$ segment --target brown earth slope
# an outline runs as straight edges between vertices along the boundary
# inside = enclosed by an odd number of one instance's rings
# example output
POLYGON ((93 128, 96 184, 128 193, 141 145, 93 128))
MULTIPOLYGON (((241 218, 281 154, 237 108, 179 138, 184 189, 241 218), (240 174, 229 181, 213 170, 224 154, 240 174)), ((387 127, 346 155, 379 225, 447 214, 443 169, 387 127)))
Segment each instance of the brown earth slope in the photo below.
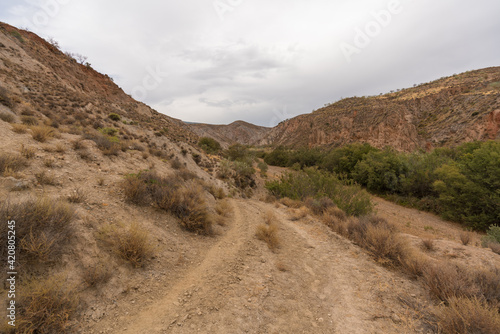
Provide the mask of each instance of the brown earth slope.
POLYGON ((236 121, 228 125, 216 125, 196 123, 197 124, 189 124, 190 129, 195 133, 201 137, 209 137, 218 141, 223 147, 227 147, 233 144, 237 143, 245 145, 254 145, 269 132, 272 128, 262 127, 242 121, 236 121))
POLYGON ((76 60, 59 50, 57 46, 49 43, 33 33, 21 30, 0 22, 0 83, 20 113, 26 109, 42 114, 46 118, 63 125, 80 126, 86 126, 100 121, 111 113, 116 113, 124 117, 129 123, 154 132, 159 136, 165 136, 176 142, 196 142, 197 136, 182 122, 159 113, 142 103, 136 101, 126 94, 114 83, 110 77, 97 72, 88 64, 79 64, 76 60))
POLYGON ((259 143, 263 145, 282 145, 295 147, 338 146, 354 142, 366 142, 378 148, 390 146, 403 151, 452 145, 466 141, 495 139, 500 137, 500 66, 468 72, 377 97, 356 97, 345 99, 322 108, 310 114, 305 114, 283 122, 269 132, 259 143))

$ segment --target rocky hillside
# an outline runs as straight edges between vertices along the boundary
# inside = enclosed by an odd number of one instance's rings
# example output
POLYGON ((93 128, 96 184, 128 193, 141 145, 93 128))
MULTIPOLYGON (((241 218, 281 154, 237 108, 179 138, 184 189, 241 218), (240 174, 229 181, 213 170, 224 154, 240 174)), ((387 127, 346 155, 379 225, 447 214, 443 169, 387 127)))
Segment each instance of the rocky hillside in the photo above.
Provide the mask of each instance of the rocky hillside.
POLYGON ((376 97, 352 97, 326 106, 310 114, 302 115, 283 122, 269 132, 258 144, 265 145, 283 145, 295 147, 338 146, 354 142, 367 142, 376 147, 391 146, 399 150, 407 151, 422 148, 426 149, 475 140, 497 139, 500 135, 500 67, 494 67, 456 75, 407 89, 376 97))
MULTIPOLYGON (((0 82, 3 92, 18 109, 27 114, 41 113, 44 118, 60 125, 85 126, 93 123, 97 129, 109 113, 115 113, 123 117, 127 123, 149 131, 159 137, 164 136, 175 142, 197 142, 197 136, 182 122, 159 113, 142 103, 136 101, 122 91, 109 76, 98 73, 88 63, 80 64, 71 55, 63 53, 55 43, 51 44, 33 33, 21 30, 0 22, 0 82)), ((133 126, 129 131, 134 132, 133 126)))
POLYGON ((198 123, 189 125, 191 130, 199 136, 202 137, 209 137, 218 141, 223 147, 227 147, 235 143, 239 143, 245 145, 253 145, 260 141, 271 129, 266 127, 257 126, 243 121, 236 121, 228 125, 215 125, 198 123))

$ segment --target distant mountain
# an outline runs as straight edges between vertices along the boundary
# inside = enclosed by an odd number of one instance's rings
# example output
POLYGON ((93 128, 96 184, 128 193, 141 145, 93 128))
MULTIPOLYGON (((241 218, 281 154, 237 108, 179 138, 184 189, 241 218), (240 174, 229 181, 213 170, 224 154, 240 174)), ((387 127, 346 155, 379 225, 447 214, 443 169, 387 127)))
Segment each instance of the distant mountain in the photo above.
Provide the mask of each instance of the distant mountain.
POLYGON ((227 147, 233 144, 238 143, 246 145, 255 145, 272 129, 265 127, 259 126, 242 121, 236 121, 228 125, 216 125, 196 123, 187 123, 191 130, 199 136, 202 137, 211 137, 218 141, 223 147, 227 147))
POLYGON ((375 97, 358 97, 348 98, 324 107, 310 114, 305 114, 283 122, 265 134, 258 144, 263 145, 282 145, 294 147, 339 146, 355 142, 366 142, 376 147, 390 146, 403 151, 444 146, 475 140, 499 139, 500 135, 500 67, 493 67, 464 73, 388 94, 375 97))

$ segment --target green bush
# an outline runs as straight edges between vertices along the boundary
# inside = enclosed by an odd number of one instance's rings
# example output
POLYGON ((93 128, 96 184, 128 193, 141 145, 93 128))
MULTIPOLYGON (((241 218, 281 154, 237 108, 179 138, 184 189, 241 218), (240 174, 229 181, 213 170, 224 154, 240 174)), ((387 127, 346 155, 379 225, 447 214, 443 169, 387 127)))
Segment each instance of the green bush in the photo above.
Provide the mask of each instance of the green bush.
POLYGON ((114 121, 119 121, 121 120, 121 116, 115 113, 112 113, 108 115, 108 119, 109 118, 114 121))
POLYGON ((322 168, 334 173, 348 175, 346 176, 352 177, 352 173, 357 163, 365 158, 366 155, 371 152, 377 152, 378 150, 366 143, 365 144, 355 143, 341 148, 335 149, 330 152, 322 158, 321 166, 322 168))
POLYGON ((199 139, 198 145, 207 153, 212 154, 216 154, 220 152, 222 148, 219 142, 212 138, 206 137, 204 137, 199 139))
POLYGON ((438 179, 433 185, 439 196, 439 201, 443 209, 442 214, 444 218, 464 223, 473 229, 486 230, 489 226, 500 223, 500 194, 498 190, 500 186, 500 142, 487 142, 474 145, 468 144, 458 149, 459 155, 458 159, 442 166, 436 170, 438 179))
POLYGON ((279 180, 266 183, 266 188, 275 196, 279 198, 287 197, 296 200, 304 200, 309 197, 319 199, 323 197, 328 197, 341 209, 350 215, 358 216, 370 213, 373 209, 369 196, 361 187, 353 184, 347 184, 338 179, 335 175, 313 168, 307 168, 303 171, 285 174, 279 180))
POLYGON ((240 144, 235 144, 231 146, 225 152, 229 160, 234 161, 244 161, 249 162, 250 159, 251 161, 250 154, 250 153, 247 147, 240 144))

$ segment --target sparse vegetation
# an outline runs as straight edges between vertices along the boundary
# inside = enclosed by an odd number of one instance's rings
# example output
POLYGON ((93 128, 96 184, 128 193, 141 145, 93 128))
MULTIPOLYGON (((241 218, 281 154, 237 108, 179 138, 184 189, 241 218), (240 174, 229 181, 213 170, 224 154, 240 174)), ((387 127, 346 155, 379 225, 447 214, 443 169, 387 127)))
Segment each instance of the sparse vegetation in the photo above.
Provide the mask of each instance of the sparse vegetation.
POLYGON ((36 141, 44 143, 55 136, 55 132, 53 128, 46 126, 35 126, 31 128, 32 132, 32 136, 36 141))
POLYGON ((121 116, 115 113, 112 113, 108 115, 108 119, 109 118, 114 121, 119 121, 121 120, 121 116))
POLYGON ((19 322, 17 325, 21 333, 25 334, 48 333, 67 333, 69 329, 69 321, 74 314, 78 305, 79 299, 76 289, 72 287, 59 275, 50 277, 44 280, 35 279, 21 288, 23 292, 19 301, 19 322))
POLYGON ((13 106, 13 102, 11 98, 9 93, 5 87, 0 87, 0 103, 10 108, 14 107, 13 106))
POLYGON ((57 184, 55 176, 52 174, 50 174, 45 171, 43 171, 36 173, 35 176, 39 184, 44 185, 51 185, 53 186, 57 184))
POLYGON ((23 124, 12 124, 12 129, 15 133, 19 134, 23 134, 27 133, 27 126, 23 124))
POLYGON ((198 144, 206 153, 211 154, 215 154, 219 153, 222 149, 222 148, 219 142, 212 138, 207 137, 203 137, 199 140, 198 144))
POLYGON ((0 154, 0 175, 5 175, 6 173, 10 173, 19 171, 26 167, 27 167, 28 163, 27 163, 26 159, 21 156, 17 155, 7 154, 0 154))
POLYGON ((35 126, 39 124, 38 119, 36 117, 32 116, 21 116, 21 121, 24 125, 31 126, 35 126))
POLYGON ((128 201, 138 205, 146 205, 153 204, 159 208, 175 215, 179 220, 182 227, 189 231, 204 234, 211 234, 213 221, 203 198, 203 189, 194 181, 190 181, 185 185, 181 184, 181 179, 174 177, 160 177, 154 173, 150 172, 146 172, 135 175, 129 175, 122 183, 122 188, 128 201))
POLYGON ((278 235, 278 227, 275 222, 270 224, 262 224, 257 227, 256 236, 258 239, 263 241, 267 243, 268 247, 272 250, 276 250, 280 245, 280 241, 278 235))
POLYGON ((85 191, 81 188, 76 188, 69 194, 67 198, 70 203, 81 203, 85 201, 87 197, 87 195, 85 191))
POLYGON ((467 246, 472 240, 473 236, 471 232, 466 231, 462 231, 459 236, 461 241, 464 246, 467 246))
MULTIPOLYGON (((38 198, 14 203, 7 200, 0 208, 0 218, 3 222, 14 218, 18 223, 16 226, 16 236, 21 254, 20 258, 26 260, 32 260, 37 262, 56 261, 63 253, 66 245, 72 235, 73 231, 70 226, 75 216, 75 212, 73 208, 67 204, 47 198, 38 198)), ((3 244, 7 244, 7 239, 6 224, 0 226, 0 240, 3 244)), ((7 248, 1 248, 3 256, 7 248)))
POLYGON ((478 333, 485 334, 493 334, 500 333, 500 315, 498 309, 477 298, 462 298, 452 297, 448 302, 448 306, 442 306, 438 314, 438 323, 439 329, 445 333, 462 334, 478 333))
POLYGON ((15 118, 13 114, 8 112, 0 112, 0 120, 1 120, 8 123, 13 123, 15 120, 15 118))
POLYGON ((112 273, 108 266, 110 265, 100 262, 96 264, 85 268, 82 275, 83 282, 89 287, 95 287, 107 283, 112 276, 112 273))
POLYGON ((99 232, 99 238, 109 245, 116 254, 123 259, 131 263, 135 267, 139 267, 144 266, 146 260, 153 255, 153 248, 152 248, 149 240, 149 236, 146 230, 136 223, 134 223, 127 227, 116 225, 112 225, 104 226, 99 232))
POLYGON ((314 199, 328 197, 336 205, 348 214, 358 216, 369 214, 372 210, 372 205, 368 194, 358 186, 354 185, 345 184, 336 177, 326 172, 320 171, 314 168, 307 168, 303 171, 285 174, 280 180, 266 183, 266 187, 275 197, 287 197, 296 200, 304 200, 309 197, 314 199))

